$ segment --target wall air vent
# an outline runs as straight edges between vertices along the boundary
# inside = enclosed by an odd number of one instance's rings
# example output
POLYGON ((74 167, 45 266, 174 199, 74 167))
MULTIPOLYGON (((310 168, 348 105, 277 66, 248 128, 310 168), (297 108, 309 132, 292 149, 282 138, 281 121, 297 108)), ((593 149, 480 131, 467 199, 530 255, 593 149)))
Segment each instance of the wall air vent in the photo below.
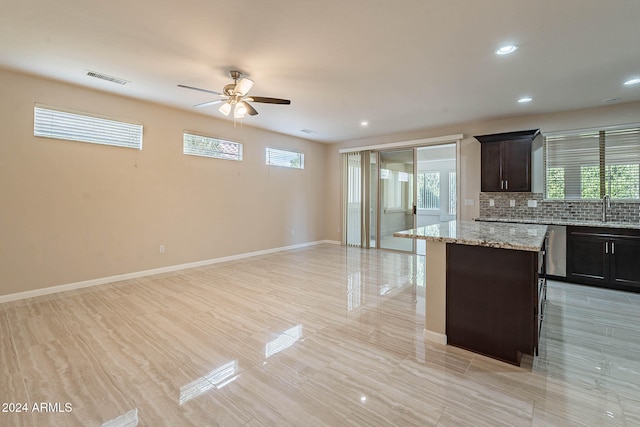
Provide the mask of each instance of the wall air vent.
POLYGON ((104 80, 122 85, 129 83, 129 81, 116 77, 107 75, 102 73, 91 71, 87 71, 86 74, 88 76, 104 80))
POLYGON ((312 130, 306 129, 301 129, 300 131, 304 133, 310 134, 314 134, 318 132, 312 130))

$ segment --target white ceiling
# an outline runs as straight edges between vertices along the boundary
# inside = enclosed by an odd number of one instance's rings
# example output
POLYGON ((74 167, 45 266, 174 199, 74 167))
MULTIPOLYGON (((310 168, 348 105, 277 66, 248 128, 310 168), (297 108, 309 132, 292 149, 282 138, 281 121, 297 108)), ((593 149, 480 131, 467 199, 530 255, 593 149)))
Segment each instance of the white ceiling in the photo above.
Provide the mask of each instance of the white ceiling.
MULTIPOLYGON (((334 142, 468 121, 603 105, 604 99, 619 98, 616 102, 640 101, 640 85, 624 86, 623 81, 640 76, 640 0, 289 0, 247 0, 234 2, 214 0, 111 0, 103 3, 84 0, 3 0, 0 18, 0 67, 20 70, 88 87, 196 111, 192 106, 217 97, 176 87, 179 83, 219 91, 230 81, 228 70, 239 69, 256 82, 249 94, 292 99, 291 106, 254 104, 260 115, 244 119, 245 124, 318 141, 334 142), (124 87, 85 76, 87 69, 130 80, 124 87), (516 43, 520 48, 510 56, 499 57, 493 52, 504 43, 516 43), (534 98, 530 104, 517 104, 517 99, 525 94, 534 98), (302 132, 302 128, 316 131, 311 135, 302 132), (364 119, 370 123, 367 128, 359 125, 364 119)), ((222 118, 215 106, 197 111, 222 118)))

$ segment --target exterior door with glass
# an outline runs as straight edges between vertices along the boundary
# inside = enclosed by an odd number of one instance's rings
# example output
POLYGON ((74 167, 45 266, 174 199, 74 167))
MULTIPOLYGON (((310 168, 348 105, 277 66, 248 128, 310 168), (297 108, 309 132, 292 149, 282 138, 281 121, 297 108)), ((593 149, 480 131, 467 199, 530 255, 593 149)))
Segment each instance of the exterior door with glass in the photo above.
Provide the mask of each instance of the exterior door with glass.
POLYGON ((403 149, 379 152, 378 187, 378 231, 377 235, 379 248, 415 252, 415 243, 413 239, 399 238, 393 236, 394 232, 415 228, 414 181, 414 149, 403 149))

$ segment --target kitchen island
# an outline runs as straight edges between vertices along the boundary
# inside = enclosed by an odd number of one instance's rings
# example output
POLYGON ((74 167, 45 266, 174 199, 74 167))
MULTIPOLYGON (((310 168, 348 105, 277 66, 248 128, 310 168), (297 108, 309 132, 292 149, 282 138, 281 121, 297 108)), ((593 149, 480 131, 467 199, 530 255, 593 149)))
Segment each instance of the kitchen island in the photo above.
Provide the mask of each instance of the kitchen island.
POLYGON ((534 354, 537 348, 545 294, 543 249, 547 227, 543 225, 488 223, 472 221, 450 221, 395 233, 395 237, 426 239, 425 338, 436 342, 453 345, 518 365, 522 354, 534 354))

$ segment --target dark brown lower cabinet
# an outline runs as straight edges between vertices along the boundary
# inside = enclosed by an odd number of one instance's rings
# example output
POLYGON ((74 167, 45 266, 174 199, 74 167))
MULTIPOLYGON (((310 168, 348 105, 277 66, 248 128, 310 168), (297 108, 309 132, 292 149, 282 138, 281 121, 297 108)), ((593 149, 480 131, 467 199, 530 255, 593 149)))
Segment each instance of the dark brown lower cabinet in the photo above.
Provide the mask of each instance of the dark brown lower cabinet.
POLYGON ((629 291, 640 292, 640 230, 586 227, 567 227, 567 280, 572 282, 629 291))
POLYGON ((540 324, 546 291, 543 273, 539 275, 542 263, 538 262, 543 253, 455 244, 447 244, 446 291, 446 332, 448 344, 460 347, 514 364, 519 365, 523 353, 533 355, 537 350, 540 324))

